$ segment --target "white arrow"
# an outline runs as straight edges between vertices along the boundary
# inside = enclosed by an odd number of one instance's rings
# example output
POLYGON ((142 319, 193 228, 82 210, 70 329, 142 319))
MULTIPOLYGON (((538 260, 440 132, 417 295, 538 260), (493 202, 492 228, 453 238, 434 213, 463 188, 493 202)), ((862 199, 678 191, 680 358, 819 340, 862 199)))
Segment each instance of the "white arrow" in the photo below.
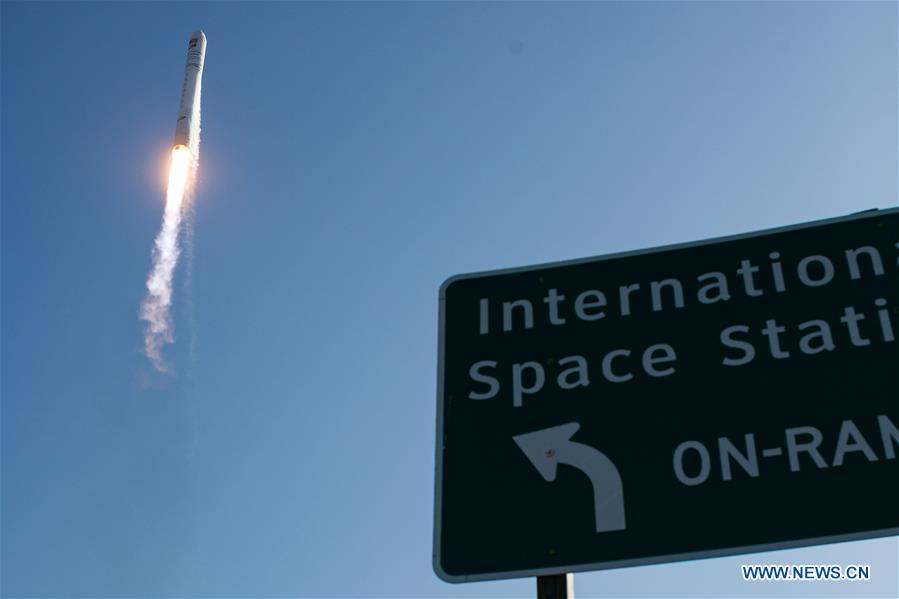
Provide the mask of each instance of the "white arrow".
POLYGON ((596 533, 626 529, 622 483, 618 470, 608 457, 593 447, 569 440, 580 427, 579 423, 573 422, 562 425, 514 436, 513 439, 546 481, 555 481, 558 463, 565 463, 584 472, 593 484, 596 533))

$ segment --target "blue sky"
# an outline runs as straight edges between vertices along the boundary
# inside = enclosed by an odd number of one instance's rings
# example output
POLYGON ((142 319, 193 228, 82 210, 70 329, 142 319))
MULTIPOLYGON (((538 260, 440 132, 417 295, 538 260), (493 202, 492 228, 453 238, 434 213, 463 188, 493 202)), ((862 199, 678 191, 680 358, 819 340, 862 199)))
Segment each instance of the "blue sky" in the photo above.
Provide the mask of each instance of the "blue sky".
MULTIPOLYGON (((2 571, 2 596, 533 597, 533 579, 449 586, 431 569, 438 287, 450 275, 643 248, 808 221, 897 203, 897 8, 890 2, 718 3, 2 3, 2 571), (201 27, 209 41, 203 87, 203 128, 192 268, 178 271, 173 376, 156 375, 142 354, 138 308, 159 224, 188 36, 201 27)), ((899 585, 896 537, 813 549, 577 575, 577 596, 894 596, 899 585), (871 563, 875 579, 864 585, 751 586, 739 579, 739 563, 871 563)))

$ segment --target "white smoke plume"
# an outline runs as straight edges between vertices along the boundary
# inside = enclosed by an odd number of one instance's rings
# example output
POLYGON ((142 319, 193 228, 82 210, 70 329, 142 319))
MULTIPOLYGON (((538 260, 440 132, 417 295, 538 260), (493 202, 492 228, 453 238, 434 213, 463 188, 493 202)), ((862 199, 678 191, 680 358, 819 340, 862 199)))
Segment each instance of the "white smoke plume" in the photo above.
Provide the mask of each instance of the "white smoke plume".
POLYGON ((173 280, 181 250, 182 223, 192 214, 189 205, 199 157, 200 127, 200 90, 198 85, 194 99, 188 145, 175 147, 173 151, 162 226, 155 240, 152 255, 152 266, 146 282, 147 293, 140 306, 140 319, 146 322, 144 333, 144 352, 159 372, 167 372, 169 368, 163 356, 164 346, 174 342, 174 324, 172 316, 173 280))
POLYGON ((162 354, 163 346, 174 341, 174 327, 171 313, 173 278, 180 254, 179 237, 181 227, 184 202, 193 162, 186 148, 172 150, 172 161, 162 226, 156 238, 153 250, 153 264, 146 283, 147 293, 141 305, 140 318, 146 322, 144 340, 144 351, 158 371, 163 372, 168 370, 162 354))

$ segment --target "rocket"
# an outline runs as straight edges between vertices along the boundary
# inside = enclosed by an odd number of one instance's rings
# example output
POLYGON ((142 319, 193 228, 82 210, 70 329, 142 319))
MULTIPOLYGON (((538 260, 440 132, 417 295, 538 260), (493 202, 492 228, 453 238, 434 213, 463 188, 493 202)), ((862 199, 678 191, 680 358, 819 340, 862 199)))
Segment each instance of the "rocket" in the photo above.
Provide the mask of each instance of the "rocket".
POLYGON ((174 145, 176 149, 180 146, 188 148, 196 155, 199 129, 199 104, 203 69, 207 42, 206 37, 202 30, 198 30, 191 35, 189 39, 184 79, 174 140, 174 145), (196 117, 197 122, 193 122, 196 117))

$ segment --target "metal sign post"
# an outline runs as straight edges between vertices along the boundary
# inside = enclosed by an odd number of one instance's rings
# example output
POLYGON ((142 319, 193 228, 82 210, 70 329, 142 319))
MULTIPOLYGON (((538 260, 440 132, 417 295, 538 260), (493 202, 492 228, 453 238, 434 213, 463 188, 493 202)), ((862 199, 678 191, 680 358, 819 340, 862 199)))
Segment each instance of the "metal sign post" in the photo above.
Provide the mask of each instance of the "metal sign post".
POLYGON ((573 573, 552 575, 538 576, 536 580, 537 586, 537 599, 574 599, 573 573))

